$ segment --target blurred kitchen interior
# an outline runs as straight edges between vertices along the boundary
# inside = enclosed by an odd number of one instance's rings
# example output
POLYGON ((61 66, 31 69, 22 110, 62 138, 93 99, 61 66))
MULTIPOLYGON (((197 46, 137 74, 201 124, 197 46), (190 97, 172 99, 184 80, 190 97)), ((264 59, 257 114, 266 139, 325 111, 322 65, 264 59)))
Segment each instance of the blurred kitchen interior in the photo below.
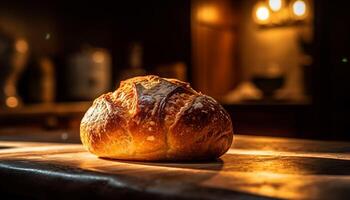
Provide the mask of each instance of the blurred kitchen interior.
POLYGON ((219 100, 232 116, 235 133, 243 134, 335 140, 350 139, 348 110, 349 102, 350 17, 347 1, 287 0, 162 0, 139 1, 134 0, 113 2, 104 0, 91 2, 78 0, 66 2, 60 1, 0 1, 0 139, 67 142, 79 142, 79 125, 81 117, 91 104, 93 99, 105 92, 113 90, 118 87, 119 81, 132 76, 150 74, 176 78, 190 82, 193 87, 219 100))

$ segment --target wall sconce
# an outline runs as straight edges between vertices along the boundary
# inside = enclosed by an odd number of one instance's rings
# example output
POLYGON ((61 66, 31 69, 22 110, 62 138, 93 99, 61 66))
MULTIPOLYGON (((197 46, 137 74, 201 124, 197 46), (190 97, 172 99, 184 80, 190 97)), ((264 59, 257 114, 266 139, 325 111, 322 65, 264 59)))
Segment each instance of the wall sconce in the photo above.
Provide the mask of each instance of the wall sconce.
POLYGON ((253 9, 253 18, 256 23, 263 26, 282 26, 294 24, 299 23, 305 20, 308 15, 310 9, 307 0, 265 0, 263 1, 258 1, 253 9))

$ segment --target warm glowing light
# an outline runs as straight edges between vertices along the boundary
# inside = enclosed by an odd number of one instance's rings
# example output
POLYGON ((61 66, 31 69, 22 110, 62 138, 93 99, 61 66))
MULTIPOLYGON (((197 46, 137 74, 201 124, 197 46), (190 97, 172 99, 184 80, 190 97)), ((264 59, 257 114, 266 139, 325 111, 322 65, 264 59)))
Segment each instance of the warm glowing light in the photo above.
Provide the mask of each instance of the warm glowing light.
POLYGON ((16 51, 20 52, 18 53, 23 53, 27 52, 28 48, 28 44, 26 40, 22 39, 20 39, 16 41, 15 46, 16 51))
POLYGON ((197 15, 197 19, 202 22, 209 23, 213 23, 217 22, 219 18, 219 14, 217 8, 213 6, 203 6, 203 7, 199 9, 197 15))
POLYGON ((11 97, 7 97, 6 101, 6 105, 11 108, 14 108, 18 106, 18 102, 19 103, 17 98, 12 96, 11 97))
POLYGON ((92 56, 93 61, 97 63, 101 63, 104 62, 105 58, 105 54, 103 52, 99 51, 95 51, 92 56))
POLYGON ((294 15, 295 15, 299 17, 301 17, 305 15, 306 13, 306 5, 304 1, 302 0, 298 0, 294 2, 292 6, 293 11, 294 15))
POLYGON ((45 36, 45 40, 49 40, 51 38, 51 34, 50 33, 46 33, 45 36))
POLYGON ((269 0, 269 6, 271 10, 277 12, 275 11, 279 11, 282 7, 282 0, 269 0))
POLYGON ((259 6, 256 10, 256 18, 260 21, 265 21, 269 19, 270 15, 269 9, 265 6, 261 5, 263 6, 259 6))

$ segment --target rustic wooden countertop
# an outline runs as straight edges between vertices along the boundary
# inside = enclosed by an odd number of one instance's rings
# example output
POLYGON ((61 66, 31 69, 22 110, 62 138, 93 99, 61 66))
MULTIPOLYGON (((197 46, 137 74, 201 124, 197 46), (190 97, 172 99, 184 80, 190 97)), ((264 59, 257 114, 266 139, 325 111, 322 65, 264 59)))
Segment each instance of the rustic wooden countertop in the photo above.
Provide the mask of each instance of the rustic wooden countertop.
POLYGON ((106 198, 121 199, 267 199, 271 198, 296 199, 350 199, 350 143, 342 142, 331 142, 247 136, 236 136, 233 147, 219 160, 209 162, 193 163, 166 163, 134 162, 111 160, 98 158, 87 152, 78 144, 39 143, 31 142, 15 142, 7 141, 0 142, 0 190, 2 195, 40 199, 106 198))

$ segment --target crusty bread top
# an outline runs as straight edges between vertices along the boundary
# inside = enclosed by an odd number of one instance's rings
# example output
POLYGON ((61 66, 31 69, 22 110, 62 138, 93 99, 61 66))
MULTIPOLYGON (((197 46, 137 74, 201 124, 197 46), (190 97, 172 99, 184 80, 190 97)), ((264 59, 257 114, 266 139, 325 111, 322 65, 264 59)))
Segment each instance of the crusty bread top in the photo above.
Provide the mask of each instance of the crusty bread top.
POLYGON ((111 92, 101 96, 95 100, 93 105, 85 115, 81 124, 81 136, 83 144, 92 152, 100 156, 130 159, 147 160, 183 159, 204 157, 217 157, 224 153, 230 147, 232 140, 232 124, 229 116, 225 110, 212 98, 192 89, 189 84, 175 79, 161 78, 157 76, 152 75, 148 76, 136 77, 121 82, 120 86, 115 92, 111 92), (110 147, 113 143, 114 147, 110 147))

